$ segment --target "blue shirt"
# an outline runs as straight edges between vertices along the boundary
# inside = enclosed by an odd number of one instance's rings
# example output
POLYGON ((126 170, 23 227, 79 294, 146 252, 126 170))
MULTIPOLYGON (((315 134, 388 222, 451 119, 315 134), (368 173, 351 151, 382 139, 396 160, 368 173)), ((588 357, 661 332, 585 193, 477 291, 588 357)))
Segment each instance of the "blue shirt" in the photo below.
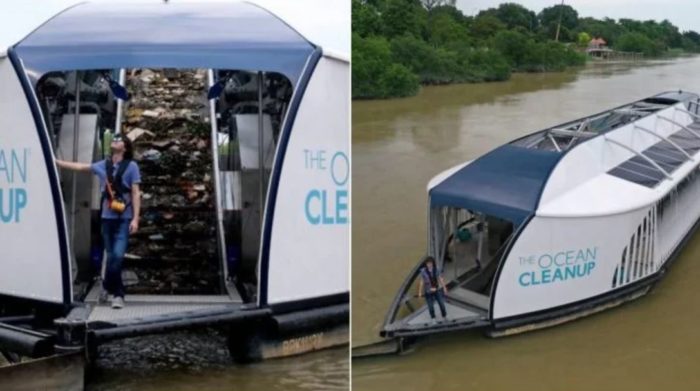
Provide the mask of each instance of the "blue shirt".
MULTIPOLYGON (((127 204, 125 211, 120 214, 113 211, 108 207, 108 199, 103 199, 102 212, 102 219, 127 219, 129 220, 133 218, 133 209, 131 197, 131 192, 132 185, 141 183, 141 177, 138 165, 132 159, 122 176, 122 183, 124 190, 122 197, 127 204)), ((91 171, 100 179, 100 189, 105 192, 107 179, 106 168, 106 160, 94 162, 91 166, 91 171)), ((121 161, 113 165, 113 177, 116 177, 120 164, 123 162, 121 161)))

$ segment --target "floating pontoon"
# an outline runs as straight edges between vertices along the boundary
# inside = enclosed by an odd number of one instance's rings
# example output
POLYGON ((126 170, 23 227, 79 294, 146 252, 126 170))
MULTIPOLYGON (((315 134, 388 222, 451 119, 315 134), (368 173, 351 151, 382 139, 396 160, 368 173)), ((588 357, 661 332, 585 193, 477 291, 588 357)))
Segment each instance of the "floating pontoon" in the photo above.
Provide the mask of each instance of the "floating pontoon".
POLYGON ((436 176, 428 184, 429 208, 429 254, 436 259, 448 285, 446 321, 431 323, 425 303, 416 297, 416 281, 422 262, 410 273, 392 304, 381 333, 384 337, 409 337, 460 329, 480 328, 495 336, 519 332, 561 323, 611 307, 645 294, 661 276, 696 228, 700 213, 700 119, 697 94, 679 91, 663 93, 594 115, 537 132, 508 143, 472 161, 452 168, 436 176))
POLYGON ((230 329, 230 348, 235 357, 253 359, 290 355, 348 342, 349 200, 349 9, 331 8, 323 0, 291 3, 262 0, 254 2, 167 4, 78 4, 52 17, 0 56, 0 248, 0 350, 34 356, 85 348, 91 352, 103 341, 193 327, 223 325, 230 329), (212 215, 216 226, 219 283, 212 295, 126 295, 127 307, 117 311, 99 303, 99 270, 94 270, 94 239, 99 236, 99 184, 92 176, 58 171, 53 157, 86 162, 103 160, 106 130, 123 128, 126 73, 149 68, 168 70, 200 69, 209 80, 201 99, 208 107, 210 129, 204 130, 213 158, 211 177, 214 184, 212 215), (318 10, 322 18, 309 18, 308 9, 318 10))

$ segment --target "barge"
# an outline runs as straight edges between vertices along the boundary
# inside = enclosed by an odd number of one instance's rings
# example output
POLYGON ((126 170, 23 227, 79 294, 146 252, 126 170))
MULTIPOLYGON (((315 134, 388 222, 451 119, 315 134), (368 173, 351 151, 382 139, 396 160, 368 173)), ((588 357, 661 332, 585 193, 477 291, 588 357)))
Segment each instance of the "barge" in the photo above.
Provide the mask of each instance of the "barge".
POLYGON ((433 321, 423 300, 418 297, 416 288, 425 260, 420 261, 409 274, 392 303, 380 333, 382 337, 412 340, 423 335, 466 329, 480 329, 490 336, 502 336, 552 326, 611 308, 644 295, 661 278, 697 227, 700 216, 700 128, 699 95, 684 91, 662 93, 593 115, 536 132, 512 141, 476 159, 451 168, 434 177, 428 184, 428 256, 434 258, 445 279, 447 318, 433 321))
POLYGON ((236 360, 246 361, 285 356, 348 343, 349 337, 349 80, 349 10, 312 0, 290 4, 282 1, 262 0, 253 2, 116 4, 80 3, 59 12, 31 31, 26 37, 0 53, 0 248, 0 352, 9 357, 40 357, 83 350, 93 360, 100 344, 118 339, 191 328, 217 326, 229 333, 229 350, 236 360), (122 133, 129 99, 125 75, 150 69, 174 72, 193 69, 205 76, 206 89, 200 98, 206 107, 208 128, 200 130, 213 159, 211 172, 212 194, 208 212, 215 223, 218 282, 212 294, 126 294, 126 307, 118 311, 101 302, 101 263, 103 253, 99 245, 100 188, 96 177, 58 170, 55 157, 88 163, 103 160, 110 135, 122 133), (309 8, 317 9, 324 18, 309 18, 309 8))

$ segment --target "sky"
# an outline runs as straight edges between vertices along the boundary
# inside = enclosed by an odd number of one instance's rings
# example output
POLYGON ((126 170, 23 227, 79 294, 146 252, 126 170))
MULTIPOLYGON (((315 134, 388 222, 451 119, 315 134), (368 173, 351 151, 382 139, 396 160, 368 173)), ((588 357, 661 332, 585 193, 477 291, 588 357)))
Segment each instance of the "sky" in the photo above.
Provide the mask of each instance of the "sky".
MULTIPOLYGON (((583 17, 590 16, 598 18, 609 17, 614 19, 627 18, 641 20, 653 19, 659 21, 667 19, 680 28, 681 31, 692 30, 700 32, 700 0, 565 0, 565 4, 572 6, 583 17)), ((561 0, 457 0, 457 6, 465 15, 473 15, 481 10, 495 7, 502 2, 513 2, 518 3, 539 14, 542 9, 553 5, 560 4, 561 0)))

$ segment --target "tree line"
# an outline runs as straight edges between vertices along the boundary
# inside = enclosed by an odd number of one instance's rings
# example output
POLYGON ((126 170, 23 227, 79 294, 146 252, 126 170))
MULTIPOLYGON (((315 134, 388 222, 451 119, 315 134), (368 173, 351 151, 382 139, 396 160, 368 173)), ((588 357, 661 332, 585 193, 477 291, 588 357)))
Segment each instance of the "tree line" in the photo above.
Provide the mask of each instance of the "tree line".
POLYGON ((612 49, 622 51, 643 53, 648 56, 657 56, 670 51, 700 52, 700 34, 694 31, 682 32, 668 20, 660 22, 588 17, 580 18, 576 10, 568 5, 553 5, 536 13, 517 3, 506 3, 480 12, 475 16, 467 16, 455 7, 455 0, 352 0, 352 23, 353 99, 401 97, 417 94, 421 84, 443 84, 508 80, 512 72, 535 72, 560 71, 568 67, 586 64, 586 55, 579 49, 587 46, 591 38, 602 37, 612 49))

